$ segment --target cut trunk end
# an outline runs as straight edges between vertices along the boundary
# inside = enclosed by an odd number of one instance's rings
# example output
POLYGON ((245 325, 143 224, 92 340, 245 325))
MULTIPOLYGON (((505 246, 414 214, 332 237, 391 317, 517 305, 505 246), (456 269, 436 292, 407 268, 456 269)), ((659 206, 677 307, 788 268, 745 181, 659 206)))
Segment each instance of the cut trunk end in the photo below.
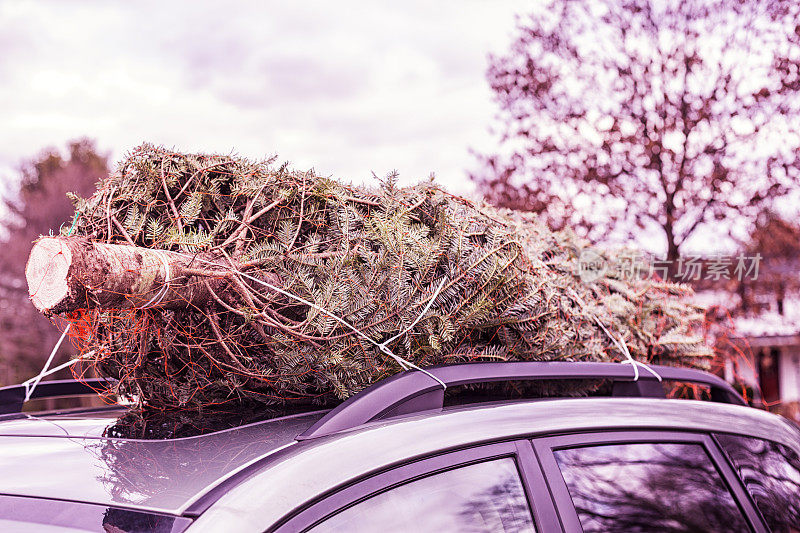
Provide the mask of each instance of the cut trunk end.
POLYGON ((71 250, 62 240, 51 238, 45 238, 36 243, 31 252, 26 267, 25 273, 28 284, 30 298, 35 307, 40 311, 45 313, 69 296, 70 289, 67 281, 72 258, 71 250))
POLYGON ((33 247, 26 268, 26 274, 31 302, 41 312, 47 314, 69 312, 79 309, 169 308, 178 309, 193 306, 204 307, 213 301, 208 289, 225 291, 232 270, 216 263, 209 274, 200 276, 189 265, 196 267, 204 264, 195 257, 175 252, 125 245, 99 243, 76 237, 50 237, 39 240, 33 247))

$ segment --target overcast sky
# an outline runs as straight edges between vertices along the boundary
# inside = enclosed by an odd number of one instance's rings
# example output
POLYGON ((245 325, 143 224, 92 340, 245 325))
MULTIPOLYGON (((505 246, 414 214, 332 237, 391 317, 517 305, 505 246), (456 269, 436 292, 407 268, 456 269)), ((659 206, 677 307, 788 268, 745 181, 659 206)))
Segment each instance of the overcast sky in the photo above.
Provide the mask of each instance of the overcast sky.
POLYGON ((318 173, 356 182, 397 169, 406 184, 435 173, 441 182, 458 192, 468 189, 466 170, 474 164, 468 148, 489 149, 495 145, 489 131, 495 109, 484 75, 489 51, 501 51, 510 44, 515 13, 525 12, 532 2, 479 0, 376 2, 190 2, 24 1, 0 0, 0 180, 14 179, 19 162, 49 145, 62 146, 69 139, 89 135, 116 160, 143 140, 187 151, 234 152, 254 158, 276 153, 299 169, 314 167, 318 173))

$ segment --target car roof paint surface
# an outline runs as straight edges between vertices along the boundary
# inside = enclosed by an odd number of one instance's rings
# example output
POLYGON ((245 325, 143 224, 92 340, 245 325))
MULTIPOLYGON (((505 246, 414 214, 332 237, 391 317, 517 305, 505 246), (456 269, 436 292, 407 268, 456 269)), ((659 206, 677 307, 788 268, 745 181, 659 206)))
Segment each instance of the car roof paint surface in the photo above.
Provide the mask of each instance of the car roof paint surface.
POLYGON ((297 443, 294 439, 324 415, 323 411, 285 417, 200 436, 168 440, 139 440, 102 438, 102 431, 121 411, 104 411, 0 420, 0 494, 68 500, 181 515, 223 481, 246 468, 243 481, 234 483, 198 520, 198 524, 229 523, 233 528, 255 518, 280 518, 300 503, 371 471, 436 452, 501 439, 579 431, 603 431, 627 428, 730 432, 753 435, 782 442, 800 451, 797 430, 780 418, 752 408, 682 400, 618 399, 597 398, 518 402, 467 406, 430 411, 376 422, 341 433, 297 443))
POLYGON ((234 531, 262 531, 306 503, 361 476, 436 453, 481 443, 562 433, 625 430, 653 430, 738 433, 773 440, 787 445, 800 453, 800 440, 798 430, 780 417, 749 407, 684 400, 621 399, 592 398, 525 402, 427 412, 369 424, 356 429, 305 441, 304 446, 287 448, 264 461, 248 479, 230 489, 197 518, 192 527, 193 532, 216 531, 220 523, 234 531))
POLYGON ((34 414, 22 413, 0 419, 0 436, 19 436, 23 435, 65 437, 85 437, 100 438, 104 436, 106 429, 117 421, 118 417, 126 412, 124 407, 73 411, 67 411, 52 413, 38 413, 34 414))
POLYGON ((95 416, 29 418, 0 421, 0 494, 75 501, 142 510, 179 514, 180 509, 236 471, 274 451, 294 442, 295 437, 319 419, 325 413, 320 411, 266 421, 199 436, 168 440, 137 440, 100 437, 97 432, 109 424, 109 418, 104 412, 95 416))

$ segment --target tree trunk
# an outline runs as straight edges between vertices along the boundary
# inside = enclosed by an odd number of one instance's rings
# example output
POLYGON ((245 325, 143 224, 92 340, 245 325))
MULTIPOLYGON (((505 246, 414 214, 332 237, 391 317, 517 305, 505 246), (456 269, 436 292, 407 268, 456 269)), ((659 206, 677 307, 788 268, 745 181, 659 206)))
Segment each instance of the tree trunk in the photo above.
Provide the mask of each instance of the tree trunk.
POLYGON ((666 259, 668 267, 668 279, 677 282, 680 253, 679 247, 676 241, 676 237, 674 229, 674 220, 673 213, 675 208, 672 202, 674 197, 667 191, 668 202, 665 207, 666 215, 666 222, 663 227, 667 243, 667 252, 666 259))
POLYGON ((668 276, 670 281, 681 281, 678 279, 679 271, 679 265, 680 253, 679 248, 676 244, 674 239, 675 238, 668 234, 667 253, 666 259, 668 262, 668 276))
MULTIPOLYGON (((80 237, 48 237, 36 242, 30 254, 25 272, 31 301, 40 312, 47 314, 69 312, 80 309, 98 308, 105 309, 144 308, 177 309, 192 306, 203 307, 214 302, 209 289, 218 294, 225 291, 233 272, 221 265, 211 265, 198 259, 212 260, 207 256, 198 256, 126 245, 96 243, 80 237)), ((270 283, 277 284, 276 280, 271 278, 270 283)))

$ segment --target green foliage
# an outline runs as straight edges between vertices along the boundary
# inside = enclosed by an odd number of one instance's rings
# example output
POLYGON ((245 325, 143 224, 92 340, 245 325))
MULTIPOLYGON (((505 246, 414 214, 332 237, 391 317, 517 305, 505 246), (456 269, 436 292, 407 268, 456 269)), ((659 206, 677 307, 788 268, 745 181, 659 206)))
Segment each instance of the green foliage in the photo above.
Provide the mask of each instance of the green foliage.
POLYGON ((122 216, 122 225, 136 245, 198 254, 198 268, 221 269, 205 262, 245 270, 249 275, 275 283, 295 299, 243 278, 231 277, 229 288, 205 309, 135 311, 125 321, 113 313, 101 316, 83 349, 97 351, 100 372, 120 379, 120 389, 135 394, 150 407, 204 410, 236 402, 278 403, 323 402, 348 396, 399 369, 396 362, 328 314, 338 315, 378 344, 414 326, 388 346, 394 353, 419 365, 482 360, 620 360, 622 356, 594 321, 593 314, 626 343, 637 360, 704 367, 711 352, 695 333, 700 324, 698 311, 680 298, 688 289, 647 279, 622 279, 614 274, 615 255, 608 253, 609 275, 587 284, 578 278, 576 249, 582 244, 568 233, 551 233, 530 216, 475 204, 451 195, 431 182, 399 189, 395 172, 374 189, 347 186, 309 172, 295 172, 285 164, 274 168, 274 158, 258 163, 230 156, 176 153, 145 144, 131 152, 91 198, 76 201, 81 211, 75 233, 104 241, 125 242, 126 238, 108 216, 122 216))

